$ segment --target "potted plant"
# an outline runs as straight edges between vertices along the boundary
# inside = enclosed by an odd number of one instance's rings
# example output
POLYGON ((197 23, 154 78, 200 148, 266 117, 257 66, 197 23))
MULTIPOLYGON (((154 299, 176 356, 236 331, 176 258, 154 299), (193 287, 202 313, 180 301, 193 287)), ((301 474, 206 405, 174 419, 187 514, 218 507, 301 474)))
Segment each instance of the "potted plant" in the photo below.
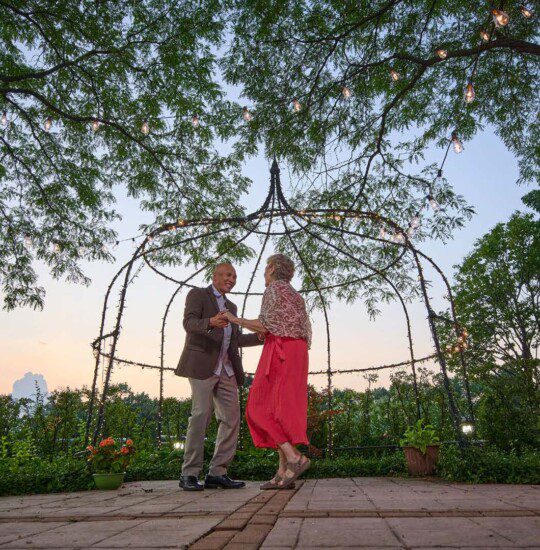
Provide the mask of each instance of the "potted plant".
POLYGON ((97 447, 91 445, 86 448, 89 454, 87 459, 93 470, 93 476, 95 484, 98 489, 118 489, 124 481, 125 471, 129 464, 135 452, 133 441, 129 439, 118 449, 115 441, 112 437, 108 437, 100 442, 97 447))
POLYGON ((438 460, 439 450, 439 439, 436 435, 433 426, 428 424, 423 426, 423 420, 418 420, 416 424, 408 428, 400 442, 406 458, 408 467, 408 471, 410 475, 432 475, 438 460))

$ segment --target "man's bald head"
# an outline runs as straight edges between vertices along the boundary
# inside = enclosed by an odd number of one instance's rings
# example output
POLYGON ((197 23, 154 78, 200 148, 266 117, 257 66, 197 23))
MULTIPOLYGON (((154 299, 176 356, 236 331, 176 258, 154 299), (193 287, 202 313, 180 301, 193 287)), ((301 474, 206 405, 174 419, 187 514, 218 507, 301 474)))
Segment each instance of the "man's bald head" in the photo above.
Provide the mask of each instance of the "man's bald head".
POLYGON ((237 275, 235 270, 231 263, 227 262, 220 262, 214 267, 213 276, 213 285, 221 294, 225 294, 231 291, 236 283, 237 275))

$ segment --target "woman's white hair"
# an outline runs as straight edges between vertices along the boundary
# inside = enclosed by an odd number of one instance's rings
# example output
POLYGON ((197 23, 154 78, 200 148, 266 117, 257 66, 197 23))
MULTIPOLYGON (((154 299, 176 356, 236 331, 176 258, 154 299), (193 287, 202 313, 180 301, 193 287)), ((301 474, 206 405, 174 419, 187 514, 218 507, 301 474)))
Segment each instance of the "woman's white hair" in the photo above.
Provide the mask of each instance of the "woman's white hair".
POLYGON ((283 254, 278 253, 271 256, 267 259, 267 264, 274 266, 274 271, 273 275, 276 280, 284 280, 288 282, 292 280, 295 270, 295 266, 292 260, 287 256, 283 254))

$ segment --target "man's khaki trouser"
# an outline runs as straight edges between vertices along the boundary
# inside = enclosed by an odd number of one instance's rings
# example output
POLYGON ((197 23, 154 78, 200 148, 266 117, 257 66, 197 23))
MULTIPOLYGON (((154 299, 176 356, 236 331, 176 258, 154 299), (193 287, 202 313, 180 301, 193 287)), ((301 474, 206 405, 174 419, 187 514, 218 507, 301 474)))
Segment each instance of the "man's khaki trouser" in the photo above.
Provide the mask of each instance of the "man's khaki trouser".
POLYGON ((204 458, 204 438, 214 409, 218 424, 218 428, 215 446, 214 454, 209 466, 209 475, 226 475, 228 466, 233 459, 236 451, 239 431, 240 417, 237 382, 235 376, 229 378, 223 367, 220 377, 215 375, 205 380, 189 378, 192 391, 192 408, 189 420, 185 446, 182 470, 182 475, 198 476, 202 470, 204 458))

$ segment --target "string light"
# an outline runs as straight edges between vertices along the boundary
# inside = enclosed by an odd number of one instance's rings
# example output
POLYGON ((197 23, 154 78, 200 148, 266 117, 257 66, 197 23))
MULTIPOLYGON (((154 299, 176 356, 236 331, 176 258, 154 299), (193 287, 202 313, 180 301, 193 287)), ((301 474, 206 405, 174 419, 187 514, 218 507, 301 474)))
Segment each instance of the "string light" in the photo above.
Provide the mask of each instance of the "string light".
POLYGON ((465 93, 464 96, 466 103, 471 103, 474 101, 475 97, 475 93, 474 88, 472 82, 469 82, 466 87, 465 93))
POLYGON ((505 11, 497 9, 492 9, 493 20, 495 24, 495 26, 499 28, 507 25, 509 21, 509 17, 507 13, 505 11))
POLYGON ((53 252, 58 253, 62 252, 61 251, 61 245, 58 243, 54 243, 53 242, 52 247, 53 252))
POLYGON ((52 126, 52 119, 49 115, 46 120, 44 124, 44 128, 45 132, 49 132, 52 126))
POLYGON ((490 36, 488 32, 484 30, 481 30, 480 33, 480 35, 483 41, 488 42, 490 41, 490 36))
POLYGON ((390 70, 390 75, 393 81, 398 81, 400 78, 400 74, 396 71, 393 69, 390 70))
POLYGON ((450 343, 445 346, 445 350, 448 355, 452 355, 452 354, 461 352, 468 348, 467 337, 468 339, 468 331, 464 328, 460 329, 460 328, 456 326, 456 330, 461 332, 460 333, 456 340, 455 344, 450 344, 450 343))
POLYGON ((200 122, 199 118, 197 114, 195 114, 192 118, 192 125, 194 128, 198 128, 200 126, 200 122))
POLYGON ((350 99, 352 94, 351 93, 350 89, 346 86, 344 86, 342 90, 343 97, 346 99, 350 99))
POLYGON ((411 227, 410 226, 407 230, 407 235, 409 238, 409 239, 415 236, 415 228, 411 227))
POLYGON ((248 122, 252 120, 252 116, 248 108, 247 106, 243 107, 243 119, 248 122))
POLYGON ((459 154, 464 150, 463 146, 457 135, 457 131, 453 131, 451 139, 455 153, 459 154))
POLYGON ((100 126, 100 122, 97 120, 93 120, 92 125, 92 130, 95 132, 97 132, 100 126))
POLYGON ((295 112, 300 112, 300 111, 302 107, 299 101, 295 98, 293 101, 293 107, 295 112))
POLYGON ((520 8, 520 10, 522 14, 525 18, 531 18, 533 14, 531 10, 529 10, 526 6, 522 5, 520 8))
POLYGON ((420 225, 420 218, 417 216, 413 217, 413 218, 410 223, 410 227, 414 229, 417 229, 420 225))
POLYGON ((7 112, 5 111, 4 110, 1 119, 1 123, 3 126, 7 126, 8 120, 7 116, 7 112))
POLYGON ((439 204, 434 197, 430 196, 428 199, 428 201, 431 207, 435 212, 439 210, 440 209, 440 205, 439 204))
POLYGON ((144 135, 148 135, 150 131, 149 122, 146 120, 145 119, 141 127, 141 131, 144 135))
POLYGON ((468 435, 472 434, 474 431, 474 425, 470 422, 466 421, 461 423, 461 430, 463 434, 468 435))
POLYGON ((403 244, 405 241, 405 235, 400 231, 398 231, 393 235, 392 240, 392 241, 399 244, 403 244))
POLYGON ((81 257, 85 255, 86 251, 85 247, 81 246, 77 249, 79 257, 81 257))
POLYGON ((25 235, 24 238, 24 245, 27 250, 29 250, 33 247, 33 243, 32 239, 29 235, 25 235))
POLYGON ((446 49, 437 49, 435 53, 441 59, 446 59, 448 55, 448 53, 446 49))

